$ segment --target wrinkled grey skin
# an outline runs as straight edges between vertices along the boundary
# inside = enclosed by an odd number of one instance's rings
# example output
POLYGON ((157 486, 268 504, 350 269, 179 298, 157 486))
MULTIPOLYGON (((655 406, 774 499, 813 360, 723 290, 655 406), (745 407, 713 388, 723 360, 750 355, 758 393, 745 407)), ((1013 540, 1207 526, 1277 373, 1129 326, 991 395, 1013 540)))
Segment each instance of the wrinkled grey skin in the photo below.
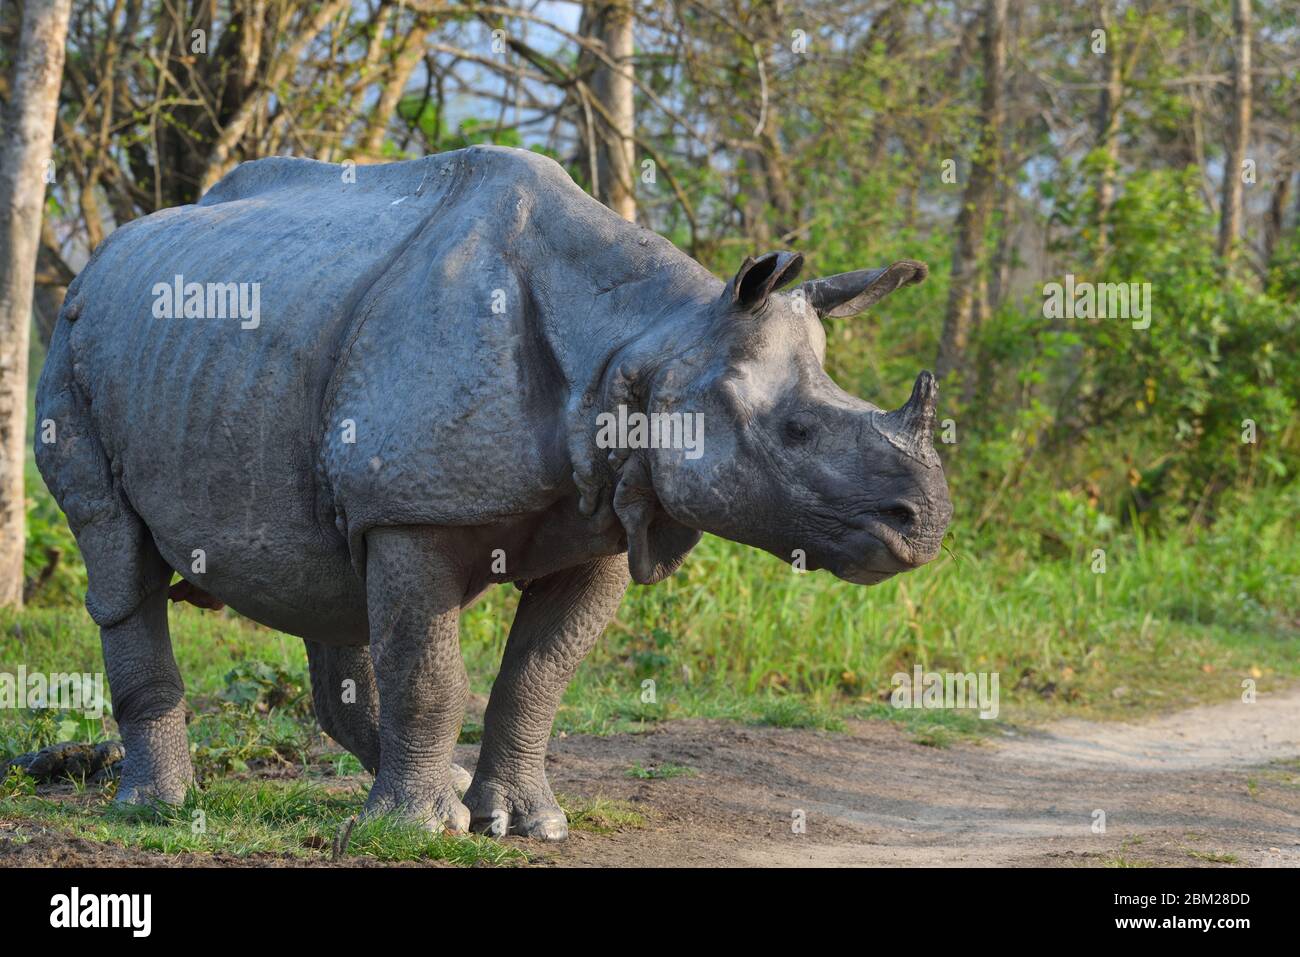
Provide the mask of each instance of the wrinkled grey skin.
POLYGON ((367 811, 399 813, 435 829, 491 829, 562 840, 568 827, 546 781, 543 762, 554 714, 569 679, 617 608, 630 579, 650 584, 673 572, 705 531, 765 549, 784 559, 867 585, 934 558, 952 511, 932 439, 935 380, 922 372, 907 405, 891 414, 843 392, 825 375, 822 317, 851 315, 926 272, 914 262, 812 281, 782 294, 802 266, 796 253, 749 259, 726 285, 657 235, 623 221, 580 191, 553 161, 522 151, 481 146, 415 161, 356 169, 353 183, 339 166, 279 157, 241 165, 195 205, 163 211, 116 230, 70 287, 37 392, 37 423, 54 422, 56 441, 36 444, 37 463, 75 531, 89 573, 87 608, 100 627, 108 676, 127 752, 119 800, 180 802, 191 780, 180 678, 171 650, 165 605, 170 594, 209 607, 224 602, 261 623, 305 638, 318 720, 375 775, 367 811), (450 763, 468 691, 457 639, 458 615, 491 584, 514 581, 524 590, 489 706, 474 780, 450 763), (703 456, 691 461, 681 449, 598 449, 597 416, 623 404, 634 410, 704 413, 703 456), (260 282, 260 324, 244 329, 238 319, 153 317, 155 283, 260 282))

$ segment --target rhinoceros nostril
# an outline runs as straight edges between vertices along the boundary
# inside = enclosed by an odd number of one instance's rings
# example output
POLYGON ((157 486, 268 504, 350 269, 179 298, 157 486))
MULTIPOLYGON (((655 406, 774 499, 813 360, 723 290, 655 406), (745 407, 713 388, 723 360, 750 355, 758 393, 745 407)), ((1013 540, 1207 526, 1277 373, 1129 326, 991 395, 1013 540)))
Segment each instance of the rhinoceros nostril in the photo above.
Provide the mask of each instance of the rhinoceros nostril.
POLYGON ((879 512, 880 517, 890 525, 901 531, 909 529, 920 518, 920 508, 913 503, 905 500, 899 500, 883 508, 879 512))

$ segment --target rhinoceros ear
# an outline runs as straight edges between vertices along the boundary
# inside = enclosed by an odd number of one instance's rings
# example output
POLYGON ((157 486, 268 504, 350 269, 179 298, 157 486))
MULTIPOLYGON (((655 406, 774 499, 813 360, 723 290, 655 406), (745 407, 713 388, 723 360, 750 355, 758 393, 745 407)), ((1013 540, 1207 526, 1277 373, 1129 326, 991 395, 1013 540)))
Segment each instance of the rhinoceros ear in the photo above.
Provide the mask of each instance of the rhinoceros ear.
POLYGON ((803 255, 793 252, 782 251, 765 254, 757 259, 747 257, 724 291, 724 299, 733 305, 748 309, 758 308, 767 300, 771 293, 797 278, 803 264, 803 255))
POLYGON ((675 572, 702 536, 701 532, 676 522, 661 507, 654 491, 649 472, 641 456, 633 454, 624 464, 613 499, 614 510, 624 528, 628 542, 628 564, 632 579, 642 585, 657 583, 675 572))
POLYGON ((903 260, 884 268, 856 271, 808 281, 799 286, 806 300, 821 317, 843 318, 859 314, 901 286, 920 283, 928 276, 928 267, 922 262, 903 260))

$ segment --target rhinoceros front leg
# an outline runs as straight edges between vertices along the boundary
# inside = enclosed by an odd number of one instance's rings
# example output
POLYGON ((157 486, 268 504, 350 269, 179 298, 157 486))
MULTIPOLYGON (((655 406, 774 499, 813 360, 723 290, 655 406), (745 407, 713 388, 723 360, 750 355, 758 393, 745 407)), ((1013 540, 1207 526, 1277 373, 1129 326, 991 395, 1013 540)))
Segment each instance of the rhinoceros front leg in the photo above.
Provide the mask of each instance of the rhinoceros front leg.
POLYGON ((458 618, 466 577, 438 547, 436 532, 418 528, 384 528, 368 533, 366 583, 371 639, 370 650, 378 694, 379 768, 366 805, 367 816, 393 812, 433 830, 467 831, 470 815, 455 793, 450 761, 462 721, 468 693, 468 680, 458 644, 458 618))
POLYGON ((501 669, 492 690, 484 722, 483 740, 475 776, 464 800, 472 812, 472 828, 500 835, 504 831, 556 842, 568 836, 567 820, 552 793, 543 767, 556 709, 575 671, 618 608, 629 581, 627 555, 617 555, 562 571, 532 582, 524 592, 510 633, 501 669))

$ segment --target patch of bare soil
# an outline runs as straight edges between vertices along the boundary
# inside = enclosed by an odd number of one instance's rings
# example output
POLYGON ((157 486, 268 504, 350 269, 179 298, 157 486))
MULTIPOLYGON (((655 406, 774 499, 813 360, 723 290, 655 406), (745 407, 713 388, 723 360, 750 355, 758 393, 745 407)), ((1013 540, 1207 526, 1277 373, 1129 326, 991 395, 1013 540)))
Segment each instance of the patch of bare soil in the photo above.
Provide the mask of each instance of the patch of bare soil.
MULTIPOLYGON (((915 744, 903 730, 885 722, 858 722, 841 734, 694 720, 665 723, 644 734, 605 737, 575 736, 552 741, 548 771, 555 791, 585 799, 600 797, 626 802, 644 815, 645 825, 600 834, 575 828, 568 843, 555 846, 509 837, 540 866, 1099 866, 1117 864, 1184 866, 1300 866, 1300 692, 1299 688, 1257 701, 1198 708, 1140 723, 1059 722, 1035 731, 941 749, 915 744), (693 774, 648 780, 627 775, 634 765, 652 769, 666 765, 690 768, 693 774)), ((172 855, 123 849, 10 822, 0 824, 0 866, 298 866, 305 862, 276 856, 172 855)), ((457 762, 472 769, 478 746, 457 748, 457 762)), ((378 863, 349 857, 352 866, 378 863)))
POLYGON ((997 742, 939 749, 916 744, 899 728, 880 722, 855 723, 846 734, 740 726, 708 721, 672 722, 643 735, 555 740, 548 772, 557 792, 622 799, 646 810, 647 827, 609 835, 574 833, 567 845, 535 851, 538 860, 561 865, 1086 866, 1117 864, 1199 866, 1300 866, 1300 689, 1244 703, 1201 707, 1138 724, 1062 721, 1030 734, 1006 736, 997 742), (625 773, 634 764, 690 766, 697 776, 637 781, 625 773), (806 826, 802 834, 792 827, 801 812, 806 826))

